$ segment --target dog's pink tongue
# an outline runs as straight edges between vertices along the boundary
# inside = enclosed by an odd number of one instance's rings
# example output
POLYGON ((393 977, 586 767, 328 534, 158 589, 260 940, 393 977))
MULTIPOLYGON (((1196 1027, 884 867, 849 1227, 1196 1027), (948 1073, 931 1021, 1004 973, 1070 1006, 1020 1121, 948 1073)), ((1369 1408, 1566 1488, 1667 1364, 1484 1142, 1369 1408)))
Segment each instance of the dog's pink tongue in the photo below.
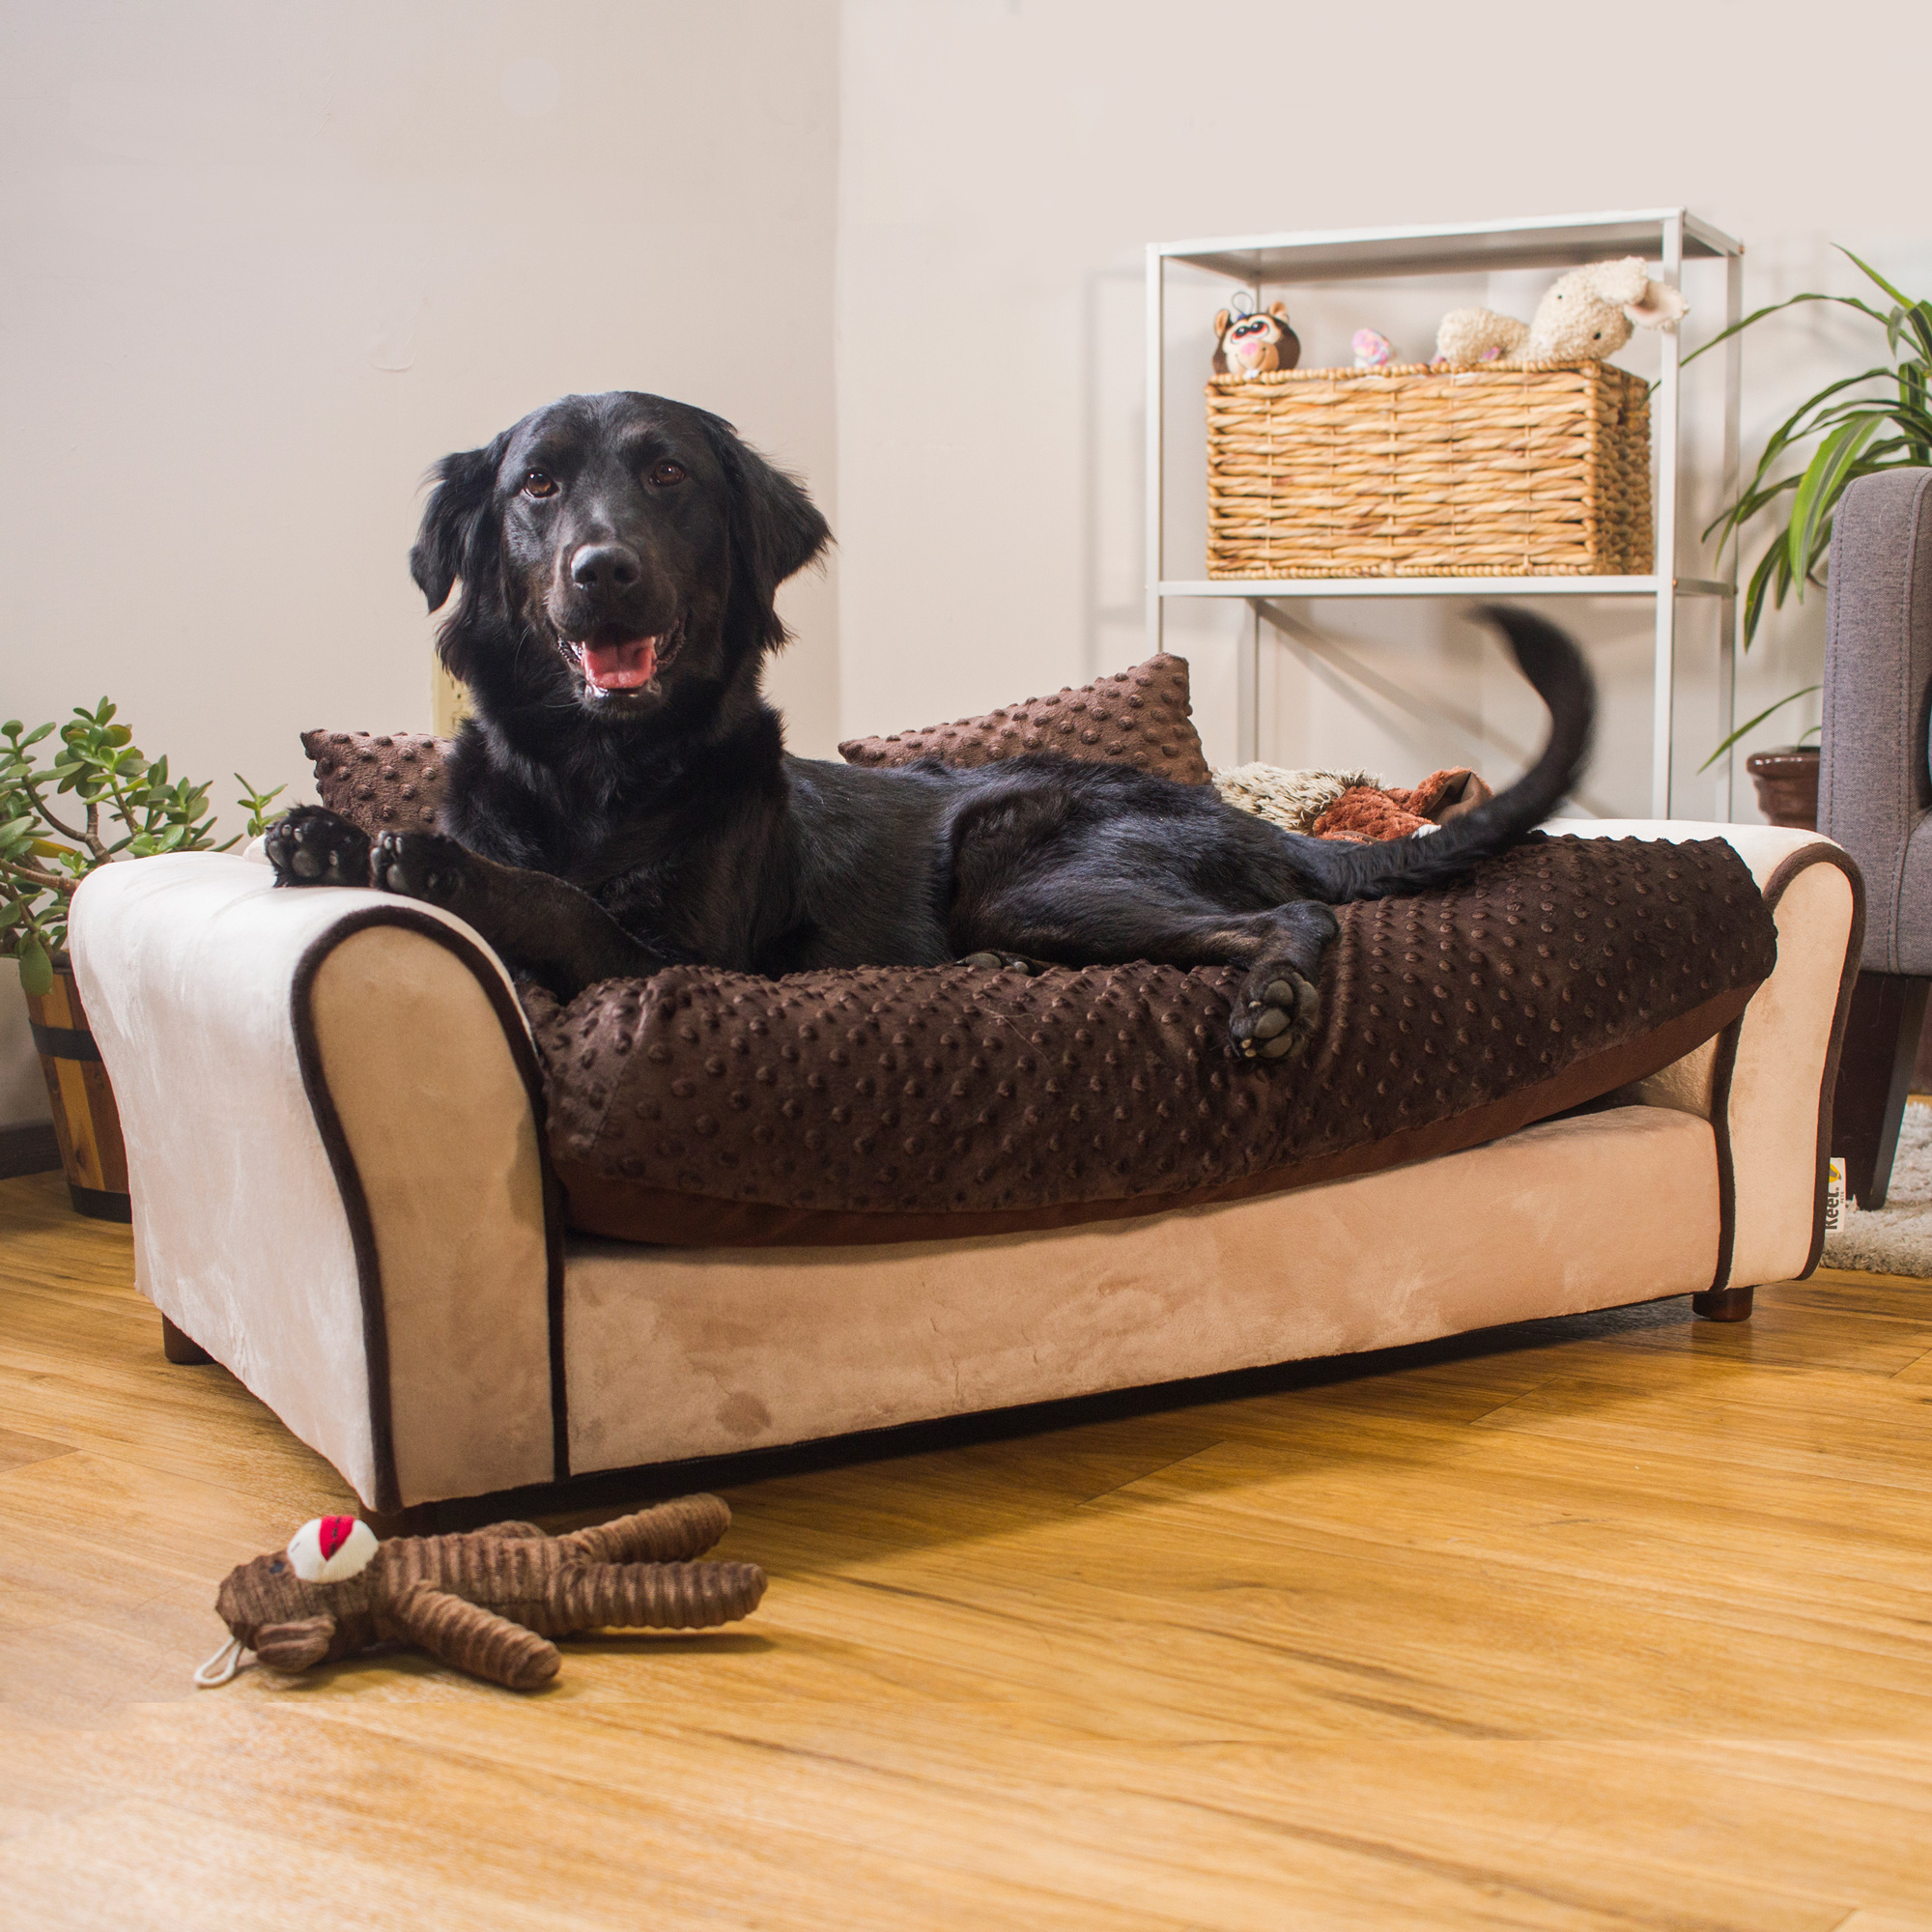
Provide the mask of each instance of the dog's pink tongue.
POLYGON ((583 646, 582 657, 585 674, 589 682, 601 689, 611 690, 639 688, 650 682, 656 670, 658 638, 648 638, 608 646, 587 643, 583 646))

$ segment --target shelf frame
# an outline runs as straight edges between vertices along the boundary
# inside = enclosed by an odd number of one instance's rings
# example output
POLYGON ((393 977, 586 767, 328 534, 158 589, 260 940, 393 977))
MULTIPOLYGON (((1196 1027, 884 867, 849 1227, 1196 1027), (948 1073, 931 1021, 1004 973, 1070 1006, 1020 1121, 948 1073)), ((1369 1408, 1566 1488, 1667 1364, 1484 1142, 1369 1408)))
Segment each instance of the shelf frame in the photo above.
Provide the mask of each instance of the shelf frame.
MULTIPOLYGON (((1681 207, 1436 226, 1267 234, 1148 243, 1146 274, 1147 386, 1147 631, 1151 650, 1163 647, 1165 602, 1176 599, 1240 598, 1251 607, 1237 675, 1237 758, 1257 758, 1262 606, 1270 601, 1376 597, 1524 598, 1593 596, 1654 598, 1651 815, 1671 817, 1678 599, 1717 598, 1724 605, 1717 677, 1721 736, 1733 729, 1739 621, 1735 540, 1728 551, 1729 575, 1716 580, 1677 576, 1679 487, 1682 465, 1681 352, 1676 331, 1660 331, 1662 372, 1653 392, 1655 569, 1642 578, 1304 578, 1278 580, 1169 580, 1165 574, 1165 284, 1170 263, 1227 276, 1260 298, 1264 286, 1579 265, 1634 254, 1662 263, 1660 279, 1677 288, 1687 258, 1725 262, 1725 327, 1742 320, 1742 243, 1681 207)), ((1735 498, 1740 473, 1741 339, 1734 334, 1724 346, 1722 484, 1726 500, 1735 498)), ((1721 804, 1727 820, 1734 812, 1734 757, 1726 757, 1721 804)))

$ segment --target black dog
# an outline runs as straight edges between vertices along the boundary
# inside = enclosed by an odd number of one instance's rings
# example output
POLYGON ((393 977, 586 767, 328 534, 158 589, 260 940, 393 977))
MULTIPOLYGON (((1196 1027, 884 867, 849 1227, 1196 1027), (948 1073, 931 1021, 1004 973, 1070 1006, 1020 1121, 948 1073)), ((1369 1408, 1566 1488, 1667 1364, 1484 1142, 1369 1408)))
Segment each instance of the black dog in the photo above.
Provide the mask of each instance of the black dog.
POLYGON ((1519 782, 1432 836, 1367 846, 1300 838, 1224 804, 1210 787, 1182 785, 1117 766, 1033 755, 978 768, 859 769, 786 756, 779 719, 759 696, 761 659, 785 639, 773 605, 778 584, 820 555, 830 531, 800 487, 759 459, 719 417, 647 394, 569 397, 527 417, 485 448, 444 458, 411 561, 432 611, 462 585, 440 650, 475 703, 451 758, 442 835, 388 834, 376 842, 326 810, 298 808, 269 834, 269 853, 283 884, 368 884, 448 907, 509 959, 567 997, 590 982, 690 961, 768 975, 829 967, 938 964, 980 953, 1074 966, 1137 960, 1246 968, 1230 1019, 1236 1052, 1276 1059, 1298 1050, 1316 1028, 1321 954, 1337 929, 1329 905, 1441 885, 1522 838, 1570 790, 1585 753, 1595 706, 1589 671, 1565 635, 1522 611, 1491 611, 1553 717, 1549 745, 1519 782))

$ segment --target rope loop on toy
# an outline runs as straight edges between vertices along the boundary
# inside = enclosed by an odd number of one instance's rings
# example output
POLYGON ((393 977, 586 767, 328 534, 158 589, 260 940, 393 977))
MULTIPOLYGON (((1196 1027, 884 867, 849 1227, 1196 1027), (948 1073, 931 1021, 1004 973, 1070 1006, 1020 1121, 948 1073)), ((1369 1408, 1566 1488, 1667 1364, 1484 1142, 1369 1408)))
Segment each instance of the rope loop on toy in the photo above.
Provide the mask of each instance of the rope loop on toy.
POLYGON ((240 1638, 232 1637, 196 1669, 192 1678, 197 1688, 217 1688, 229 1682, 238 1674, 244 1646, 240 1638))

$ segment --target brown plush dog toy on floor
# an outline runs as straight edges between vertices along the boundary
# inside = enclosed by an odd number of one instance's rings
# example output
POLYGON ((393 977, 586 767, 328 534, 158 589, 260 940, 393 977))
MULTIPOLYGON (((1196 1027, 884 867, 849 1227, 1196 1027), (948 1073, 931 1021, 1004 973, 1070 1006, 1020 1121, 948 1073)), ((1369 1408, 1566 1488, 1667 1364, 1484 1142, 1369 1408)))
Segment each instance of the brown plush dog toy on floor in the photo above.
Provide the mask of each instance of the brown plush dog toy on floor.
POLYGON ((196 1683, 211 1687, 234 1676, 242 1647, 275 1669, 296 1672, 391 1641, 412 1642, 449 1665, 516 1690, 537 1689, 557 1674, 561 1657, 548 1638, 598 1628, 689 1629, 719 1626, 746 1615, 759 1603, 767 1583, 762 1569, 748 1563, 689 1561, 716 1544, 730 1524, 729 1508, 717 1496, 696 1495, 670 1501, 602 1525, 552 1538, 530 1523, 504 1522, 469 1534, 378 1541, 367 1525, 351 1517, 322 1518, 298 1530, 285 1552, 258 1557, 233 1570, 218 1592, 216 1608, 233 1637, 197 1674, 196 1683))

